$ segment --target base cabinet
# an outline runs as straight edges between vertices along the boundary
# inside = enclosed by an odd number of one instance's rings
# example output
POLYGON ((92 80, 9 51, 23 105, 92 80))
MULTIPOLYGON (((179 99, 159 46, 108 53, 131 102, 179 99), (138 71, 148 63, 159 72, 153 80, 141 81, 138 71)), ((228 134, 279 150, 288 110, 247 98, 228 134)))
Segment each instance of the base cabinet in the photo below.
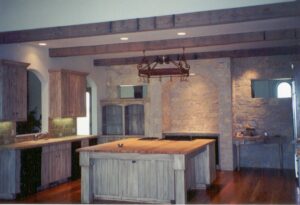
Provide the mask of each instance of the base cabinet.
POLYGON ((45 187, 54 182, 59 182, 67 179, 72 176, 71 175, 71 143, 62 143, 60 144, 56 144, 52 145, 44 146, 42 152, 42 178, 41 176, 42 186, 45 187))
POLYGON ((85 139, 72 142, 60 142, 56 144, 50 144, 40 147, 20 150, 16 149, 4 149, 0 150, 0 199, 14 199, 19 196, 21 197, 26 196, 48 187, 52 184, 59 182, 64 182, 70 178, 77 179, 81 177, 81 169, 79 163, 79 153, 75 151, 80 147, 84 147, 97 143, 97 138, 93 138, 91 139, 85 139))
POLYGON ((1 150, 0 153, 0 199, 13 199, 16 197, 16 193, 20 193, 20 151, 18 150, 1 150))

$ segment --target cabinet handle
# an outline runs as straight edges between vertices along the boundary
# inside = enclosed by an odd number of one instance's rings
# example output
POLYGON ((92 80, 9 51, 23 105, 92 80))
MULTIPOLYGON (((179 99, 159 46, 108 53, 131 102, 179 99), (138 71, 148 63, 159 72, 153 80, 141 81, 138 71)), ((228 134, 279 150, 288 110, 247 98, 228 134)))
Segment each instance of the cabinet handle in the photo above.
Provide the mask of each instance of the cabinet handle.
POLYGON ((136 160, 132 160, 132 163, 136 163, 136 160))

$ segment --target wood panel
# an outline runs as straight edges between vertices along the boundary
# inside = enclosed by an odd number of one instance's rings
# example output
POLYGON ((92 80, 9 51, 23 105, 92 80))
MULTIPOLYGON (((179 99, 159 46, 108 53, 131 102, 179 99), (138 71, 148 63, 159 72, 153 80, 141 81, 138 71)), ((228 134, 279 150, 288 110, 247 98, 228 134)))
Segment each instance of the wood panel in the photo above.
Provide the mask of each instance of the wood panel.
POLYGON ((43 147, 42 156, 42 178, 41 182, 43 187, 47 187, 50 183, 61 181, 70 177, 71 177, 71 143, 61 143, 59 144, 49 145, 43 147))
POLYGON ((100 160, 95 160, 94 169, 95 184, 94 191, 96 198, 117 199, 151 201, 155 202, 159 201, 169 202, 174 199, 174 174, 172 161, 148 160, 131 160, 109 159, 102 159, 100 160))
POLYGON ((148 141, 133 139, 127 139, 116 142, 119 144, 123 142, 123 148, 118 147, 116 143, 111 143, 80 149, 80 163, 85 174, 82 180, 83 185, 82 190, 82 202, 87 203, 91 203, 94 198, 99 199, 111 199, 150 202, 167 202, 186 203, 187 197, 187 190, 192 189, 206 188, 215 179, 214 140, 200 140, 188 141, 189 143, 164 140, 154 140, 148 141), (110 152, 103 151, 103 147, 109 145, 110 152), (210 144, 213 149, 210 151, 210 144), (111 150, 114 146, 117 149, 111 150), (121 151, 125 147, 126 151, 121 151), (162 149, 166 153, 161 153, 162 149))
POLYGON ((0 198, 5 199, 14 199, 16 195, 16 193, 20 193, 20 153, 19 151, 11 150, 3 150, 1 151, 0 152, 0 198))
POLYGON ((87 73, 83 73, 79 72, 65 70, 61 69, 62 70, 55 70, 49 71, 49 77, 50 83, 49 87, 50 103, 50 118, 65 117, 82 117, 86 115, 86 101, 85 97, 86 87, 86 77, 87 73))
POLYGON ((0 106, 1 104, 0 111, 0 121, 27 121, 27 68, 30 64, 18 62, 6 60, 0 60, 0 92, 0 101, 1 99, 0 106))
POLYGON ((254 6, 239 8, 234 8, 211 11, 205 11, 192 13, 163 16, 142 18, 125 20, 113 21, 108 22, 66 26, 59 27, 45 28, 17 31, 4 32, 0 33, 0 43, 4 44, 9 43, 25 42, 47 40, 72 38, 90 36, 95 36, 120 33, 138 32, 154 30, 157 31, 165 29, 180 28, 198 26, 212 25, 243 22, 258 20, 279 18, 299 16, 299 4, 298 0, 293 2, 291 2, 263 5, 254 6))
MULTIPOLYGON (((246 57, 260 56, 283 55, 287 55, 300 54, 300 46, 287 46, 283 47, 261 48, 255 49, 251 49, 235 50, 227 51, 225 50, 221 51, 209 52, 193 53, 189 53, 185 54, 186 59, 189 60, 205 59, 218 58, 229 57, 233 58, 246 57)), ((94 66, 101 66, 124 65, 137 64, 142 61, 142 57, 130 57, 128 58, 121 58, 99 59, 95 59, 94 62, 94 66)), ((168 55, 171 59, 178 60, 181 54, 170 54, 172 55, 168 55)), ((150 61, 154 61, 157 56, 147 56, 148 60, 150 61)))
POLYGON ((125 135, 144 135, 144 105, 136 104, 131 104, 133 105, 129 105, 125 106, 125 135))
POLYGON ((102 107, 102 131, 104 135, 122 135, 123 133, 123 121, 122 119, 123 115, 122 106, 116 105, 105 105, 103 106, 102 107))

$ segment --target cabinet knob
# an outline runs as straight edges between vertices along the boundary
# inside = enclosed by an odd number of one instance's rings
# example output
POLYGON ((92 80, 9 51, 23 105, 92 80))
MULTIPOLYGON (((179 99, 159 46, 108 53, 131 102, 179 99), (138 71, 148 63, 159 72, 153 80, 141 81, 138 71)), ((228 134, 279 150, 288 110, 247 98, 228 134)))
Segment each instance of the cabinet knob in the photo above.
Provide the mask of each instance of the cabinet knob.
POLYGON ((136 160, 132 160, 132 163, 136 163, 136 160))

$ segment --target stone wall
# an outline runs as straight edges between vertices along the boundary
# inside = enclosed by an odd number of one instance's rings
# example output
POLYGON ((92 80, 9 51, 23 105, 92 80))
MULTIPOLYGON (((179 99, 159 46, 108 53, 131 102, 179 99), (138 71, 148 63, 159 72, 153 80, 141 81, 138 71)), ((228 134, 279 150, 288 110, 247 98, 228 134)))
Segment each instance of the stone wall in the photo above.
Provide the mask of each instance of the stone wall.
POLYGON ((171 83, 168 79, 162 86, 162 106, 163 132, 185 132, 208 133, 217 133, 220 137, 220 143, 219 147, 220 153, 220 166, 222 170, 233 170, 233 164, 232 132, 231 89, 231 80, 230 59, 226 58, 222 58, 218 59, 211 59, 190 61, 191 73, 195 73, 195 76, 190 77, 187 82, 182 82, 179 80, 173 80, 171 83))
MULTIPOLYGON (((232 70, 233 102, 233 133, 244 130, 246 124, 250 123, 255 125, 258 134, 261 134, 266 131, 271 135, 280 135, 285 137, 290 142, 292 138, 292 103, 291 99, 273 99, 251 98, 251 79, 264 79, 289 78, 292 76, 290 64, 293 60, 296 60, 297 56, 272 56, 270 57, 262 57, 236 58, 232 60, 232 70)), ((271 144, 269 145, 243 145, 241 151, 241 166, 246 167, 256 167, 279 168, 278 144, 271 144)), ((285 143, 284 148, 284 168, 293 168, 293 146, 285 143)))
POLYGON ((13 143, 15 139, 16 130, 16 126, 15 122, 0 122, 0 145, 13 143))
MULTIPOLYGON (((190 77, 187 82, 182 82, 177 78, 172 78, 171 82, 169 78, 164 78, 160 81, 159 79, 151 79, 148 85, 148 100, 145 101, 145 136, 158 137, 162 137, 162 132, 186 132, 209 133, 217 133, 220 137, 220 167, 224 170, 233 170, 233 164, 232 130, 231 91, 231 79, 230 58, 220 58, 222 59, 198 60, 189 62, 191 66, 191 71, 195 76, 190 77)), ((132 85, 145 84, 137 75, 137 70, 135 65, 130 65, 126 66, 115 66, 109 67, 106 71, 106 98, 110 99, 114 99, 118 97, 118 91, 117 86, 121 84, 132 85)))

